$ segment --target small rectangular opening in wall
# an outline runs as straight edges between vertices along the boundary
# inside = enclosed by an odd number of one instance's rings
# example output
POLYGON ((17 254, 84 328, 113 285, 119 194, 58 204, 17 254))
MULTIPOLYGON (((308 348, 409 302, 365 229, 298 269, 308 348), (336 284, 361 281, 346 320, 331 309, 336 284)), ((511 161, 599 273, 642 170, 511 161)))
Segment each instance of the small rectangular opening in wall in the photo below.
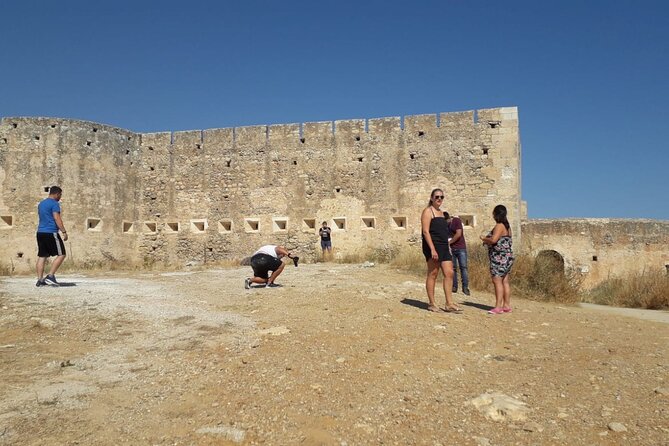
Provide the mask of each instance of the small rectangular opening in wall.
POLYGON ((5 144, 6 144, 8 140, 6 139, 8 138, 3 138, 5 137, 1 138, 0 139, 0 143, 5 144))
POLYGON ((255 218, 246 218, 244 219, 245 225, 245 232, 252 233, 259 232, 259 219, 255 218))
POLYGON ((404 216, 394 216, 393 215, 392 220, 393 229, 406 229, 407 223, 407 218, 404 216))
POLYGON ((283 232, 287 231, 288 219, 287 217, 274 217, 276 218, 272 218, 273 224, 273 232, 283 232))
POLYGON ((307 219, 303 219, 303 222, 302 229, 307 231, 311 230, 315 230, 316 224, 316 219, 314 218, 305 218, 307 219))
POLYGON ((178 233, 180 230, 180 223, 178 222, 167 222, 165 225, 165 232, 168 233, 178 233))
POLYGON ((133 233, 135 232, 134 227, 134 223, 132 222, 123 222, 122 227, 122 232, 125 233, 133 233))
POLYGON ((219 233, 228 233, 232 232, 232 220, 230 219, 223 219, 219 221, 218 225, 218 229, 219 233))
POLYGON ((86 221, 86 227, 87 231, 94 231, 98 232, 101 231, 102 227, 102 223, 101 219, 97 218, 92 218, 88 217, 86 221))
POLYGON ((598 256, 594 255, 596 256, 592 256, 592 261, 596 262, 597 260, 598 262, 598 256))
POLYGON ((501 122, 499 121, 489 121, 488 124, 490 128, 497 128, 501 126, 501 122))
POLYGON ((157 229, 157 223, 155 222, 144 222, 144 224, 143 228, 145 233, 156 233, 157 229))
POLYGON ((362 229, 374 229, 375 227, 376 221, 375 217, 361 217, 362 227, 362 229))
POLYGON ((346 230, 346 218, 344 217, 339 217, 337 218, 333 218, 333 222, 336 230, 346 230))
POLYGON ((191 232, 198 233, 202 233, 206 231, 208 227, 208 224, 206 219, 199 219, 197 220, 191 220, 190 223, 190 228, 191 232))
POLYGON ((9 215, 1 215, 0 218, 0 229, 9 229, 13 227, 13 216, 9 215))
POLYGON ((464 214, 457 217, 459 217, 461 221, 463 226, 466 227, 472 228, 474 227, 476 223, 475 218, 473 215, 468 215, 464 214))

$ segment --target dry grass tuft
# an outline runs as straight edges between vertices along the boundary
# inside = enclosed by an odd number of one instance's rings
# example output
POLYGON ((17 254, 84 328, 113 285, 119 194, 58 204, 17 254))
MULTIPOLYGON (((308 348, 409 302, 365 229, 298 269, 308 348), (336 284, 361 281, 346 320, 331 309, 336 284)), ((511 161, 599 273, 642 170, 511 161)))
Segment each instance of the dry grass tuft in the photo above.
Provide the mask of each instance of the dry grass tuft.
POLYGON ((592 303, 636 308, 657 309, 669 309, 669 275, 660 269, 656 269, 646 272, 627 275, 623 277, 610 278, 588 292, 584 294, 584 301, 592 303))

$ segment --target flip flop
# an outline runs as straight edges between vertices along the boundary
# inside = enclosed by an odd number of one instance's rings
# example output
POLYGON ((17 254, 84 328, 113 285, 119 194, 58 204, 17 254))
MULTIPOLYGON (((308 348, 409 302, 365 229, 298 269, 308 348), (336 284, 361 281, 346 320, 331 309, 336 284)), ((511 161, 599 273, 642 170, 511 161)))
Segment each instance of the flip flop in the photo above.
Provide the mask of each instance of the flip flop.
POLYGON ((448 313, 452 313, 459 314, 463 313, 463 310, 457 307, 446 307, 442 310, 448 313))
POLYGON ((427 311, 432 312, 439 313, 443 313, 444 311, 440 308, 436 306, 429 305, 427 308, 427 311))

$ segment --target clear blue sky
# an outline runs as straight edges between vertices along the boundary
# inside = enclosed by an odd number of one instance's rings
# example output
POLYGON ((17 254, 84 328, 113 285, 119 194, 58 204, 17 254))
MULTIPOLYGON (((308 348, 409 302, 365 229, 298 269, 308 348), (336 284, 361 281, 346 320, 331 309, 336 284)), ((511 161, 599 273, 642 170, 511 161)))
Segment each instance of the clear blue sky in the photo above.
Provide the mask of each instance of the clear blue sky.
POLYGON ((464 0, 414 1, 199 1, 146 0, 74 1, 5 1, 0 8, 0 116, 50 116, 91 120, 140 132, 178 130, 419 114, 515 105, 519 107, 523 156, 523 195, 532 218, 577 217, 617 217, 669 219, 668 181, 669 143, 669 1, 468 1, 464 0))

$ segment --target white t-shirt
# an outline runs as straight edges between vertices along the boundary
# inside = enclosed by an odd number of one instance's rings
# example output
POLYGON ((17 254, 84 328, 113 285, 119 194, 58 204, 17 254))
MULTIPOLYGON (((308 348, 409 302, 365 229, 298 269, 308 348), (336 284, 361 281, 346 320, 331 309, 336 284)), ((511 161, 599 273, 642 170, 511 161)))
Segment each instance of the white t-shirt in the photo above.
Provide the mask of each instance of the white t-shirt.
POLYGON ((277 245, 265 245, 258 249, 254 254, 254 255, 259 254, 266 254, 276 258, 278 258, 278 256, 276 252, 276 249, 277 245))

